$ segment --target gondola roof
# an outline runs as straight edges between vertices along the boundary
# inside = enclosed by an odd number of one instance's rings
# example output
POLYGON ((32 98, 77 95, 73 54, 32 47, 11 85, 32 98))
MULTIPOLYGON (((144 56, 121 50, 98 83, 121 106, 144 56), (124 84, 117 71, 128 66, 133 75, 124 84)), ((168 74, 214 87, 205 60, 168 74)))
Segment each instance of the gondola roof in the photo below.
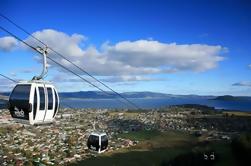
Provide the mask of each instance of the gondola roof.
POLYGON ((96 131, 94 132, 93 132, 89 135, 94 135, 99 136, 108 135, 104 132, 96 131))
POLYGON ((52 82, 43 80, 22 80, 24 81, 19 81, 18 84, 28 84, 35 83, 39 83, 48 84, 46 85, 50 84, 48 85, 52 84, 52 82))

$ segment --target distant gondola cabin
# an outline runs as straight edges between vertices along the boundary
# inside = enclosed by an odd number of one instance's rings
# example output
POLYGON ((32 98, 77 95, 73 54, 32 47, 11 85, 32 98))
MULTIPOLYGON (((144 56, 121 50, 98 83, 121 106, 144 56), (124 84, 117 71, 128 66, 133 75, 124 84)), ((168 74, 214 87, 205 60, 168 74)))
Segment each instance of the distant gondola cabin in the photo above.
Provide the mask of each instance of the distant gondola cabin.
POLYGON ((30 124, 40 124, 49 123, 53 122, 55 116, 58 110, 59 104, 59 97, 57 92, 54 86, 51 84, 47 82, 43 81, 33 80, 34 81, 29 81, 18 83, 15 87, 10 95, 9 100, 9 107, 10 113, 13 118, 19 122, 30 124))
POLYGON ((108 145, 108 138, 106 134, 107 133, 94 132, 92 133, 91 133, 88 139, 87 143, 88 149, 89 149, 96 152, 101 153, 105 151, 107 149, 108 145))

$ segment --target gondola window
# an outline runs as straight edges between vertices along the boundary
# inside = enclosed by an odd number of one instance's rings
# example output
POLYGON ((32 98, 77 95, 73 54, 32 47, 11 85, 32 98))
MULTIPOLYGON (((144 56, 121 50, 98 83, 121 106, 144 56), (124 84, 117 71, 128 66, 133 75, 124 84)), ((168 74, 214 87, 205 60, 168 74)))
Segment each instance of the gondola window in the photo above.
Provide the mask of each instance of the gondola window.
POLYGON ((40 87, 39 87, 40 101, 40 110, 45 110, 45 97, 44 88, 40 87))
POLYGON ((28 117, 29 111, 29 102, 30 92, 31 86, 29 85, 18 85, 20 86, 16 86, 11 94, 10 99, 10 112, 13 117, 18 117, 22 119, 29 119, 29 115, 28 117))
POLYGON ((106 135, 105 135, 101 137, 101 151, 106 149, 108 145, 108 139, 106 135))
POLYGON ((58 107, 58 97, 56 92, 54 88, 55 100, 55 106, 54 113, 53 117, 55 117, 58 107))
POLYGON ((35 88, 34 96, 33 109, 33 119, 35 119, 37 110, 37 93, 35 88))
POLYGON ((51 88, 47 88, 48 98, 48 110, 49 110, 53 109, 53 96, 52 89, 51 88))

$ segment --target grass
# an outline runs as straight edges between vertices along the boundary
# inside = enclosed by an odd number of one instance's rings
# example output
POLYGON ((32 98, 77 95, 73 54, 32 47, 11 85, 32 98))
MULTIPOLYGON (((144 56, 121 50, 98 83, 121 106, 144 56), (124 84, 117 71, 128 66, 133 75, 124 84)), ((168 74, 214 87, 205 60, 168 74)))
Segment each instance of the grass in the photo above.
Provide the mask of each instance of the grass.
POLYGON ((154 149, 165 148, 180 147, 188 145, 192 145, 196 143, 198 139, 194 136, 190 135, 186 133, 175 131, 162 132, 155 130, 151 131, 144 131, 132 132, 120 134, 119 133, 118 137, 133 140, 137 140, 141 141, 135 146, 127 150, 127 151, 136 150, 150 150, 154 149))
POLYGON ((88 165, 96 166, 101 165, 118 166, 116 165, 123 166, 128 166, 128 165, 132 166, 136 166, 140 165, 149 166, 160 165, 163 160, 169 160, 180 154, 184 153, 188 151, 188 149, 178 148, 174 148, 170 149, 156 149, 149 151, 132 151, 125 153, 118 153, 108 157, 109 156, 99 156, 96 158, 90 158, 81 162, 76 164, 77 165, 88 165))
POLYGON ((131 132, 118 135, 118 137, 122 138, 126 138, 134 140, 140 140, 139 144, 133 147, 127 149, 123 149, 115 152, 106 153, 102 154, 95 158, 90 158, 82 161, 74 165, 116 165, 147 165, 160 165, 164 161, 169 160, 180 154, 182 154, 190 151, 191 147, 193 146, 192 142, 197 139, 195 137, 184 133, 171 131, 162 133, 154 130, 155 131, 147 131, 131 132))
POLYGON ((124 133, 117 135, 117 137, 129 139, 133 140, 137 140, 141 141, 148 140, 152 139, 158 136, 161 136, 162 135, 160 131, 154 130, 152 131, 139 131, 124 133))
POLYGON ((219 158, 218 162, 214 165, 219 166, 233 166, 238 165, 232 152, 232 151, 231 147, 229 143, 215 143, 210 146, 215 150, 217 154, 216 154, 219 158))
POLYGON ((141 140, 139 144, 133 147, 129 148, 122 149, 114 152, 110 152, 99 155, 96 157, 89 158, 80 162, 71 165, 89 165, 94 166, 99 165, 120 166, 128 165, 132 166, 141 165, 148 166, 167 165, 171 161, 176 161, 180 158, 184 165, 188 165, 194 162, 194 158, 188 157, 189 158, 184 158, 184 156, 195 156, 195 160, 202 160, 202 163, 206 165, 223 166, 230 166, 239 165, 232 151, 231 146, 229 142, 220 141, 210 142, 203 142, 199 141, 197 137, 185 133, 174 131, 163 132, 155 131, 141 131, 137 132, 132 132, 121 134, 118 137, 132 139, 141 140), (214 152, 215 156, 215 161, 212 162, 203 160, 204 153, 210 153, 214 152), (186 161, 182 160, 186 159, 186 161))
POLYGON ((251 117, 251 113, 249 112, 244 112, 230 111, 224 111, 223 114, 228 114, 229 116, 234 115, 234 116, 238 116, 241 117, 239 116, 246 117, 251 117))

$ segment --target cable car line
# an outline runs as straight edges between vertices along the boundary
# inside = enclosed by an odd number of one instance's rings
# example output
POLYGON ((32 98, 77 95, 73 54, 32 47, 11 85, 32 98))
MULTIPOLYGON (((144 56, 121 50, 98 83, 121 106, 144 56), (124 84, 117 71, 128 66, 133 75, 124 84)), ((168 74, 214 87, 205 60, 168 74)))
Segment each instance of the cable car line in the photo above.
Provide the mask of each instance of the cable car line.
POLYGON ((15 83, 17 83, 19 82, 15 80, 10 78, 10 77, 7 76, 0 73, 1 76, 15 83))
MULTIPOLYGON (((105 91, 91 82, 87 80, 80 75, 74 72, 63 65, 61 64, 49 57, 46 57, 55 63, 69 72, 75 75, 89 84, 101 91, 106 94, 110 96, 110 95, 114 96, 112 94, 106 91, 105 91)), ((117 98, 114 98, 117 100, 122 103, 127 105, 124 101, 123 103, 122 101, 117 98)), ((139 108, 137 107, 133 105, 134 107, 139 108)))
MULTIPOLYGON (((114 90, 110 87, 95 77, 88 72, 71 61, 63 55, 57 51, 50 47, 42 41, 41 40, 37 38, 26 30, 17 24, 7 17, 0 13, 1 18, 2 17, 11 23, 24 32, 30 36, 34 39, 50 49, 52 51, 62 58, 66 60, 66 61, 70 63, 74 66, 76 67, 83 72, 93 79, 101 84, 105 87, 112 91, 115 94, 125 100, 129 103, 134 107, 138 109, 142 109, 141 108, 119 93, 114 90)), ((110 93, 109 95, 111 95, 110 93)))
MULTIPOLYGON (((108 93, 105 91, 104 91, 100 88, 94 84, 84 78, 78 74, 67 68, 63 65, 57 62, 51 58, 50 57, 46 57, 49 59, 66 70, 70 72, 75 75, 76 75, 83 80, 88 83, 100 90, 104 92, 105 93, 110 94, 108 93)), ((1 29, 10 34, 10 35, 14 37, 21 42, 37 52, 39 53, 41 52, 38 52, 36 48, 30 45, 29 44, 18 37, 1 26, 0 25, 0 29, 1 29)))
MULTIPOLYGON (((108 91, 105 91, 97 86, 91 82, 84 78, 80 75, 69 69, 63 65, 54 60, 50 57, 48 57, 50 56, 46 57, 55 63, 69 72, 75 75, 81 79, 94 87, 98 89, 104 93, 108 95, 112 95, 113 94, 106 92, 108 91)), ((30 45, 26 42, 15 35, 6 29, 1 26, 0 25, 0 29, 1 29, 18 40, 19 41, 21 42, 32 49, 41 54, 42 53, 38 51, 37 48, 34 47, 30 45)), ((141 109, 133 103, 129 103, 133 106, 138 109, 141 109)), ((122 101, 117 98, 114 98, 120 102, 122 102, 124 104, 125 104, 127 103, 123 102, 122 101)))
MULTIPOLYGON (((43 87, 42 96, 46 97, 44 93, 46 89, 47 95, 46 100, 47 104, 43 105, 44 108, 42 110, 40 100, 39 103, 39 109, 37 103, 38 99, 37 98, 37 92, 40 96, 40 87, 42 90, 41 83, 36 86, 36 82, 28 84, 28 86, 31 89, 27 91, 21 86, 25 86, 27 87, 27 83, 23 84, 21 83, 16 85, 11 94, 9 99, 8 108, 10 111, 12 118, 19 120, 27 121, 31 124, 51 123, 54 119, 56 114, 58 111, 59 103, 59 99, 58 94, 53 86, 54 85, 47 85, 47 83, 43 83, 43 87), (20 91, 26 92, 29 92, 31 97, 28 102, 24 102, 20 103, 21 99, 16 98, 16 93, 20 95, 20 91), (53 101, 52 104, 52 112, 54 109, 54 113, 47 116, 47 113, 50 107, 48 103, 49 97, 48 86, 52 89, 54 94, 50 94, 56 97, 51 97, 53 101), (41 120, 41 112, 45 112, 46 109, 46 114, 44 114, 44 118, 41 120), (33 105, 30 103, 32 101, 33 105), (47 108, 44 106, 47 105, 47 108), (40 116, 37 114, 40 113, 40 116)), ((99 153, 106 151, 108 144, 108 138, 106 133, 92 132, 89 136, 87 141, 87 145, 88 149, 93 150, 99 153)), ((37 49, 19 38, 4 28, 0 26, 0 28, 12 36, 32 49, 38 52, 44 56, 44 62, 45 60, 44 66, 47 65, 45 57, 47 53, 45 52, 42 53, 37 49)), ((50 57, 47 58, 51 60, 73 74, 79 76, 81 79, 86 80, 76 73, 50 58, 50 57)), ((16 81, 12 79, 1 74, 3 76, 11 81, 16 82, 16 81)), ((40 78, 43 78, 43 74, 42 73, 40 78)), ((98 89, 103 90, 95 85, 98 89)), ((43 67, 43 73, 45 72, 43 67)), ((37 81, 36 79, 31 81, 37 81)))
POLYGON ((30 45, 26 42, 21 39, 6 29, 1 26, 0 25, 0 29, 1 29, 7 33, 21 42, 32 49, 41 54, 36 48, 30 45))
POLYGON ((74 66, 76 67, 86 74, 92 78, 96 81, 98 82, 107 88, 120 97, 125 100, 136 108, 139 109, 141 109, 136 105, 134 105, 136 104, 132 102, 122 95, 114 90, 104 83, 95 77, 93 76, 85 70, 69 60, 69 59, 64 56, 58 52, 53 49, 49 47, 49 49, 50 49, 58 55, 63 58, 74 66))
POLYGON ((19 29, 21 30, 32 37, 33 38, 35 39, 44 45, 47 45, 41 41, 40 40, 36 38, 31 34, 23 28, 17 24, 7 17, 1 13, 0 12, 0 16, 7 20, 8 21, 19 29))

